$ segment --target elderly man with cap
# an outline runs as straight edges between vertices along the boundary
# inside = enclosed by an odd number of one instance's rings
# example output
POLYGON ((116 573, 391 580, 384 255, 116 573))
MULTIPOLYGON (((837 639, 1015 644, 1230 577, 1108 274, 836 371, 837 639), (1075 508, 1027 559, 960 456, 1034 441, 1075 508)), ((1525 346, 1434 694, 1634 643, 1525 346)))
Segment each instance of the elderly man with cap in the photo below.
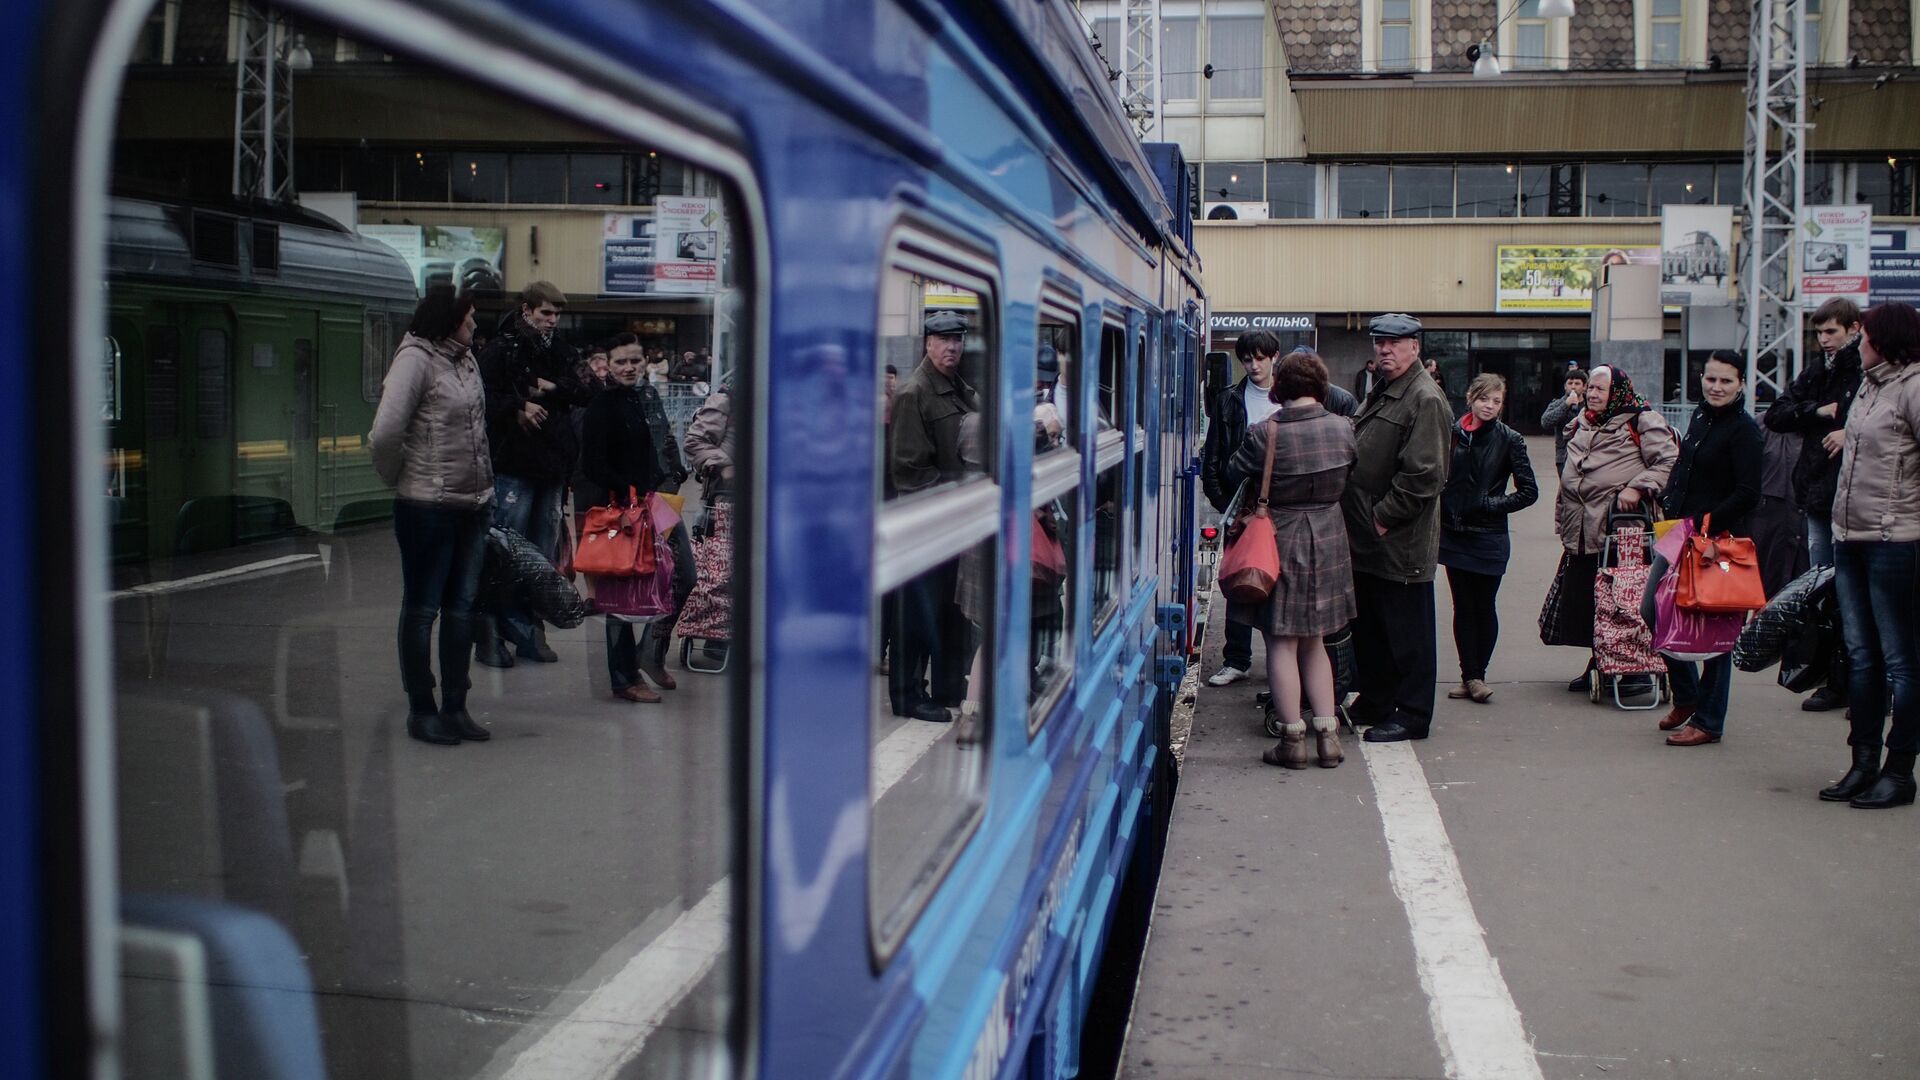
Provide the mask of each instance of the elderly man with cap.
MULTIPOLYGON (((961 479, 970 471, 963 450, 963 422, 982 411, 979 396, 960 374, 968 321, 950 310, 929 313, 923 321, 924 358, 900 384, 891 406, 891 448, 888 465, 893 487, 901 497, 961 479)), ((957 565, 949 562, 918 577, 889 594, 884 618, 893 629, 895 648, 889 667, 890 706, 896 715, 932 722, 946 722, 966 695, 968 668, 973 650, 971 626, 957 603, 957 565)), ((987 433, 975 432, 975 441, 987 433)))
POLYGON ((1355 722, 1372 724, 1364 737, 1373 743, 1427 738, 1431 724, 1437 674, 1434 589, 1440 530, 1440 500, 1447 478, 1452 417, 1446 396, 1420 361, 1420 321, 1407 314, 1385 314, 1370 320, 1377 378, 1355 421, 1357 459, 1341 503, 1352 552, 1357 608, 1354 630, 1360 697, 1353 710, 1355 722))

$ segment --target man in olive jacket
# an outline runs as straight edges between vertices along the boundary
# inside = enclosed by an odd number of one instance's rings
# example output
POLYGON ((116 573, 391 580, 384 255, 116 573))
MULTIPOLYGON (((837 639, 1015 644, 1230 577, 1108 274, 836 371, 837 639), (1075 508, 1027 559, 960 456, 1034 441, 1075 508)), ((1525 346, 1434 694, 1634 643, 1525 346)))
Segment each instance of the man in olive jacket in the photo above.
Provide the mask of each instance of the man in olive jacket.
POLYGON ((1355 722, 1372 724, 1363 738, 1373 743, 1427 738, 1431 724, 1437 675, 1434 584, 1439 544, 1441 497, 1447 478, 1452 420, 1446 396, 1420 362, 1420 321, 1407 314, 1386 314, 1370 321, 1378 379, 1355 420, 1356 461, 1341 503, 1352 553, 1357 611, 1353 629, 1361 695, 1353 710, 1355 722))

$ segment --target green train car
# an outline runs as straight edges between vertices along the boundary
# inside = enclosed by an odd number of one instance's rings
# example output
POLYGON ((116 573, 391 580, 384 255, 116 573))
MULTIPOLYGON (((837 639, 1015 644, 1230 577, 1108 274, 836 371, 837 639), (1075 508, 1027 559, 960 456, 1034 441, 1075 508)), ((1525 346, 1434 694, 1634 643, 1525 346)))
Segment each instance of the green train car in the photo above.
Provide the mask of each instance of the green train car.
POLYGON ((414 276, 397 252, 315 215, 289 208, 185 206, 121 198, 113 201, 109 242, 107 396, 101 406, 111 434, 105 463, 117 564, 158 569, 172 560, 379 520, 390 514, 391 496, 373 471, 365 442, 387 365, 418 301, 414 276))

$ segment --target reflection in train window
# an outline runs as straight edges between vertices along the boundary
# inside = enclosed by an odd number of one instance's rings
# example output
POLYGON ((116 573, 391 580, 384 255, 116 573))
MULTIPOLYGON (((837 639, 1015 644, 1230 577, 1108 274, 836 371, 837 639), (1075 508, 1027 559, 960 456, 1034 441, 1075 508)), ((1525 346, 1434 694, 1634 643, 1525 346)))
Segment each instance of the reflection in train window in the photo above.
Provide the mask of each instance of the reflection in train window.
POLYGON ((1077 382, 1073 369, 1078 360, 1078 323, 1071 304, 1048 297, 1042 309, 1035 367, 1035 425, 1036 457, 1033 479, 1033 507, 1030 534, 1029 733, 1037 729, 1070 680, 1074 655, 1076 535, 1079 518, 1079 457, 1075 433, 1078 429, 1072 386, 1077 382))
POLYGON ((1098 426, 1102 429, 1116 427, 1124 422, 1124 380, 1125 330, 1123 326, 1110 323, 1102 326, 1098 392, 1096 407, 1098 411, 1098 426))
POLYGON ((1099 632, 1111 619, 1120 598, 1120 585, 1123 490, 1126 477, 1122 449, 1117 438, 1103 443, 1097 455, 1099 471, 1094 490, 1093 524, 1094 532, 1091 589, 1095 633, 1099 632))
POLYGON ((892 260, 883 283, 879 351, 882 360, 884 499, 931 491, 992 473, 995 429, 993 411, 997 401, 992 310, 979 281, 959 281, 966 275, 907 248, 892 260))
POLYGON ((266 1075, 262 1054, 308 1076, 442 1078, 517 1075, 722 1076, 738 1068, 735 911, 738 751, 735 555, 732 399, 714 376, 746 361, 745 216, 728 179, 677 156, 666 128, 644 146, 491 89, 281 13, 217 0, 170 2, 128 71, 115 136, 106 236, 108 347, 85 413, 107 446, 114 703, 125 1058, 128 1076, 192 1076, 195 1055, 216 1051, 221 1078, 266 1075), (235 126, 233 62, 193 63, 231 21, 239 32, 312 44, 313 67, 272 85, 317 121, 264 156, 235 126), (271 1047, 194 1023, 224 993, 192 959, 232 949, 258 979, 311 992, 277 999, 271 1047), (594 574, 561 575, 589 514, 631 521, 648 539, 594 574), (590 991, 624 985, 658 1003, 581 1042, 590 991), (630 203, 625 163, 652 153, 679 188, 630 203), (516 147, 514 184, 551 187, 552 208, 509 204, 504 145, 516 147), (460 146, 462 127, 428 101, 491 119, 484 143, 460 146), (291 184, 310 155, 337 183, 323 190, 291 184))

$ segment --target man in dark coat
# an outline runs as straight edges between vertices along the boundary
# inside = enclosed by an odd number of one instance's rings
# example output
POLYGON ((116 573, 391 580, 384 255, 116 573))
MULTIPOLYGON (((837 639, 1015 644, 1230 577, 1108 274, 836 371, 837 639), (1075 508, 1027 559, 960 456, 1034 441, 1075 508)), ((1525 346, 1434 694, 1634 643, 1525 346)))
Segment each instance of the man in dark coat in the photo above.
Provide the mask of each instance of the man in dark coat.
POLYGON ((1378 380, 1355 421, 1357 460, 1341 503, 1353 556, 1357 614, 1354 630, 1361 696, 1353 711, 1356 722, 1373 724, 1363 738, 1374 743, 1427 738, 1430 729, 1437 676, 1434 582, 1438 556, 1441 499, 1448 473, 1452 420, 1447 398, 1419 360, 1421 323, 1408 314, 1386 314, 1370 320, 1378 380))
MULTIPOLYGON (((1809 365, 1764 413, 1764 424, 1770 430, 1799 436, 1803 442, 1791 478, 1792 490, 1805 515, 1809 562, 1813 567, 1834 565, 1832 514, 1840 460, 1839 451, 1850 407, 1862 383, 1862 369, 1859 351, 1860 311, 1852 301, 1838 296, 1820 305, 1811 320, 1822 351, 1821 359, 1809 365)), ((1806 711, 1825 711, 1846 705, 1846 674, 1842 672, 1801 704, 1806 711)))
MULTIPOLYGON (((578 454, 578 435, 569 414, 589 401, 593 391, 579 380, 572 353, 555 340, 554 330, 566 301, 563 292, 548 282, 533 282, 521 293, 519 306, 503 318, 498 333, 477 358, 486 393, 487 430, 495 475, 494 525, 520 533, 550 560, 557 562, 561 531, 561 503, 578 454)), ((507 668, 513 664, 500 639, 511 641, 519 658, 551 663, 559 659, 547 645, 540 624, 524 609, 501 613, 496 627, 489 618, 480 629, 477 659, 484 665, 507 668)))

